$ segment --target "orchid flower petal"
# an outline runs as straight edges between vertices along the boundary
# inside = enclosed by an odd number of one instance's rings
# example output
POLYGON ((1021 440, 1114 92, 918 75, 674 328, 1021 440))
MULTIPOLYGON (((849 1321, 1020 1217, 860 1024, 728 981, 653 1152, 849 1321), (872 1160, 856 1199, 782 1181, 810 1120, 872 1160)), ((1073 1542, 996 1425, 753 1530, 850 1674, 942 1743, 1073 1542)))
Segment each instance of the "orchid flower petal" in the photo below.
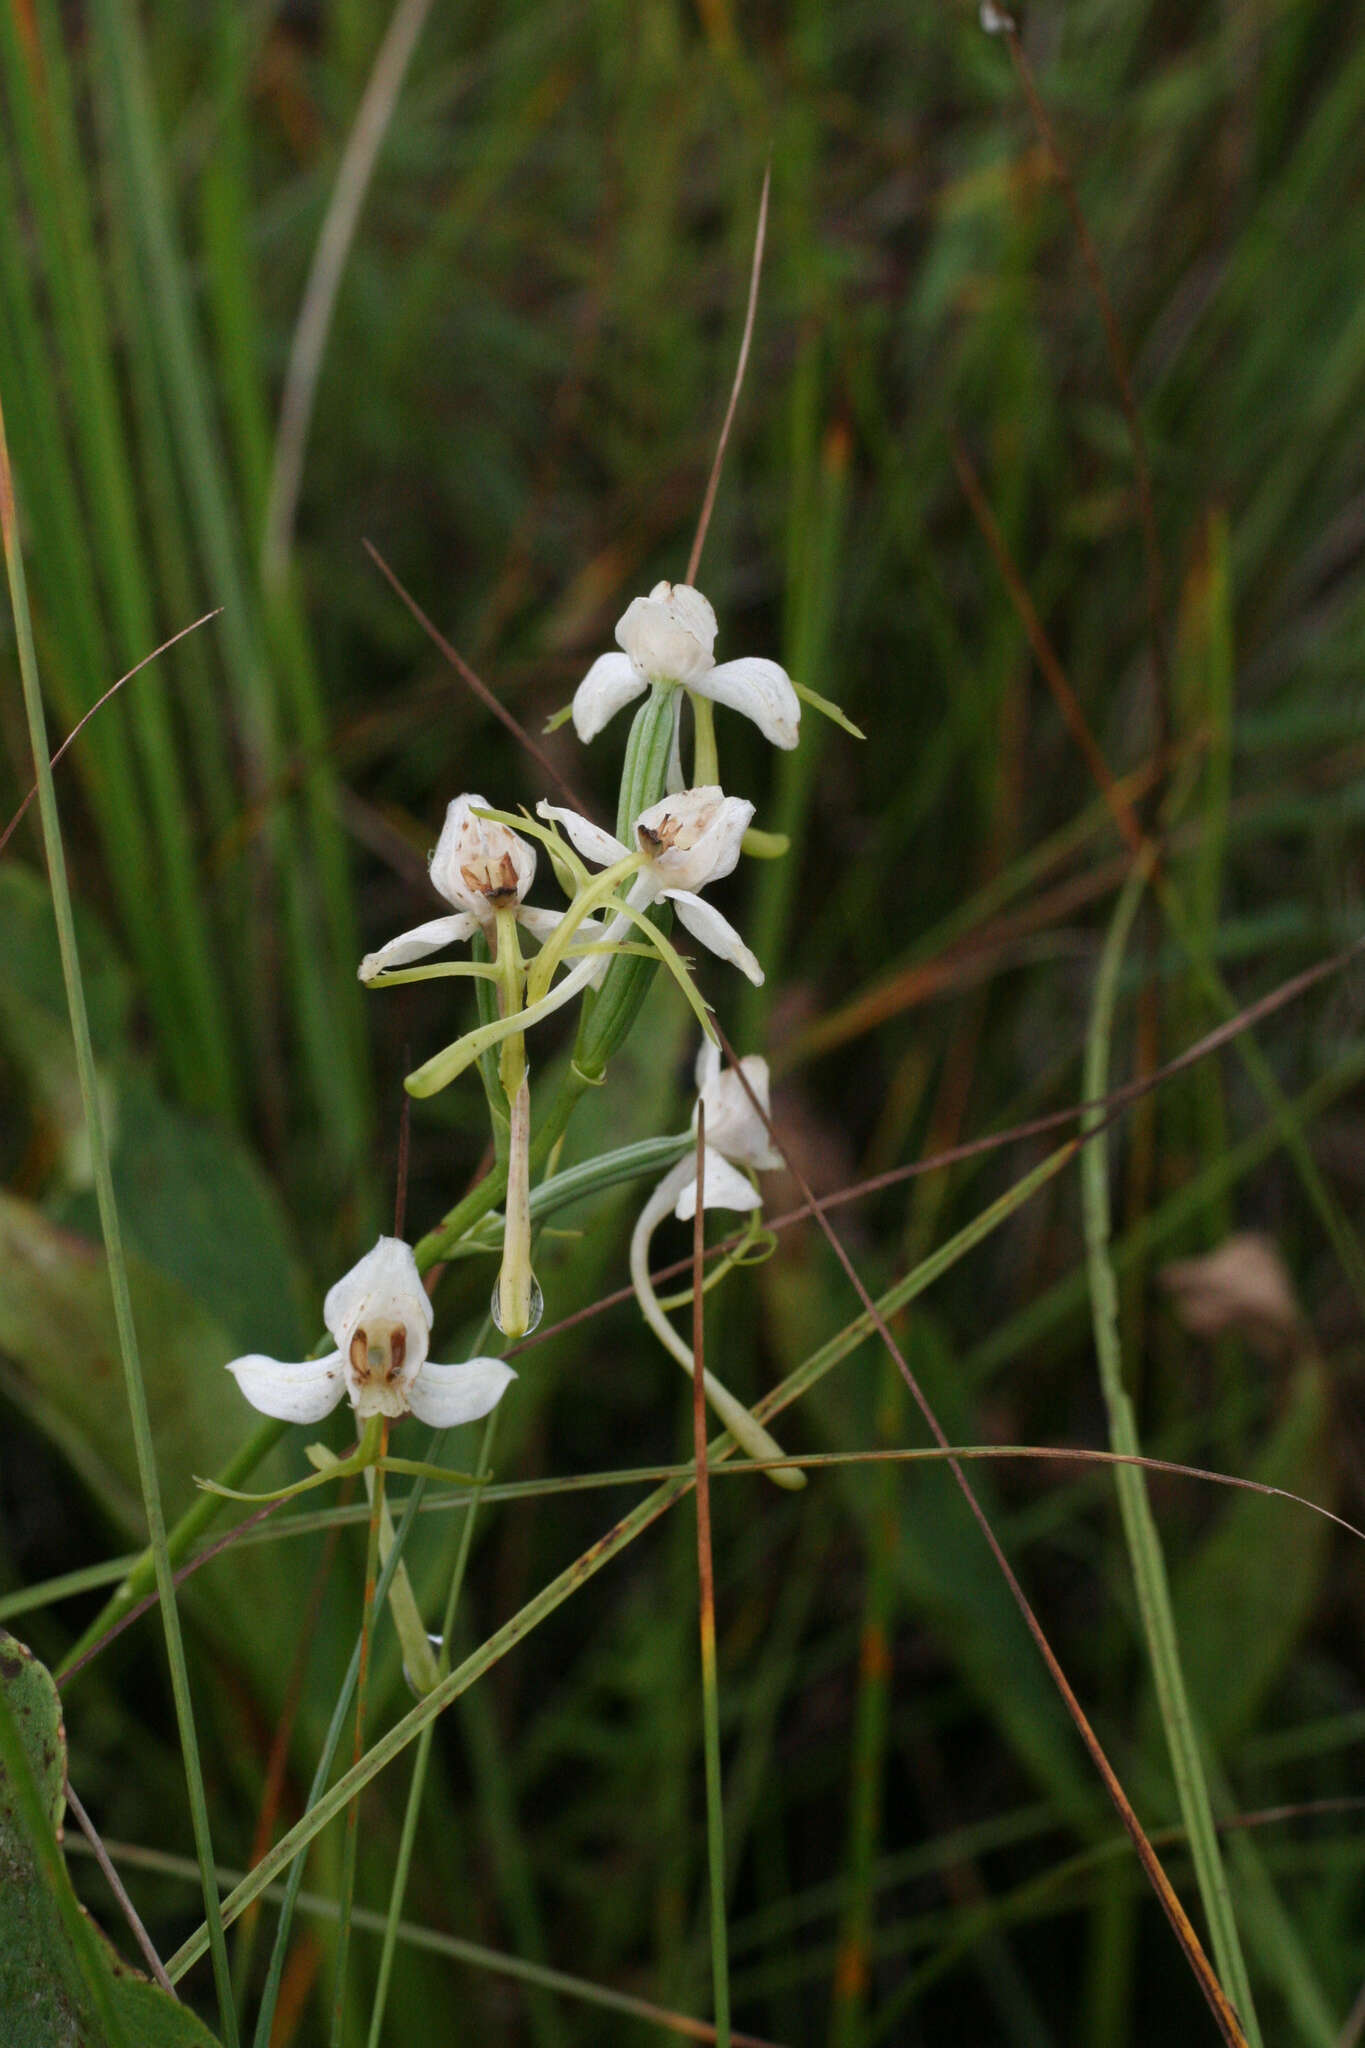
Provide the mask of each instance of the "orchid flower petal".
POLYGON ((552 934, 562 920, 564 912, 524 904, 517 913, 517 921, 543 944, 552 934))
MULTIPOLYGON (((705 1041, 697 1065, 698 1094, 705 1111, 706 1141, 734 1163, 761 1170, 774 1170, 785 1164, 780 1153, 774 1148, 766 1124, 750 1100, 739 1074, 731 1069, 721 1070, 718 1050, 705 1041), (704 1061, 707 1049, 715 1054, 714 1061, 704 1061)), ((769 1109, 769 1079, 767 1063, 760 1055, 749 1055, 738 1063, 764 1113, 769 1109)), ((691 1126, 696 1130, 698 1110, 694 1107, 691 1126)))
POLYGON ((739 862, 744 833, 754 816, 754 806, 746 800, 728 796, 716 785, 703 785, 665 797, 641 812, 634 824, 635 837, 659 879, 659 889, 699 889, 730 874, 739 862))
POLYGON ((537 803, 537 815, 560 825, 575 848, 583 858, 604 867, 628 857, 629 850, 616 838, 570 808, 553 805, 543 799, 537 803))
POLYGON ((283 1421, 310 1423, 320 1421, 338 1405, 346 1390, 342 1356, 339 1351, 318 1359, 289 1364, 255 1353, 230 1362, 226 1369, 233 1373, 244 1396, 260 1412, 283 1421))
POLYGON ((634 599, 616 626, 616 638, 638 672, 649 680, 670 680, 690 685, 713 666, 713 650, 717 629, 716 615, 708 600, 691 585, 660 582, 647 596, 634 599))
POLYGON ((452 1365, 425 1363, 408 1388, 408 1401, 414 1415, 431 1427, 444 1429, 479 1419, 491 1411, 517 1374, 500 1359, 479 1357, 462 1364, 452 1365))
MULTIPOLYGON (((704 1150, 703 1175, 703 1205, 705 1209, 721 1208, 748 1212, 762 1207, 762 1197, 745 1175, 708 1144, 704 1150)), ((694 1158, 693 1169, 678 1195, 673 1213, 679 1220, 688 1221, 696 1215, 696 1175, 694 1158)))
POLYGON ((534 878, 537 862, 534 847, 505 825, 476 815, 477 810, 493 809, 478 793, 464 793, 448 804, 445 822, 430 864, 430 878, 435 889, 458 909, 469 913, 481 924, 490 924, 496 910, 521 903, 534 878))
POLYGON ((663 891, 664 896, 674 904, 680 921, 710 951, 738 967, 755 986, 762 986, 765 976, 756 958, 735 929, 721 913, 693 892, 669 888, 663 891))
POLYGON ((380 1236, 374 1248, 329 1289, 324 1302, 324 1322, 342 1352, 346 1350, 354 1327, 366 1318, 403 1323, 413 1332, 420 1330, 424 1340, 433 1323, 433 1311, 409 1244, 400 1239, 380 1236))
POLYGON ((721 1071, 722 1056, 719 1045, 709 1039, 704 1038, 699 1049, 694 1068, 694 1082, 697 1093, 701 1094, 721 1071))
POLYGON ((590 742, 620 709, 648 687, 648 679, 626 653, 613 651, 597 658, 575 691, 572 703, 573 724, 579 739, 585 743, 590 742))
POLYGON ((785 670, 777 662, 761 657, 742 657, 712 668, 688 685, 694 690, 749 717, 772 744, 790 750, 798 744, 801 705, 794 687, 785 670))
POLYGON ((371 980, 384 970, 404 966, 450 944, 465 942, 479 929, 478 920, 466 911, 428 921, 397 936, 363 958, 358 971, 358 978, 363 982, 371 980))

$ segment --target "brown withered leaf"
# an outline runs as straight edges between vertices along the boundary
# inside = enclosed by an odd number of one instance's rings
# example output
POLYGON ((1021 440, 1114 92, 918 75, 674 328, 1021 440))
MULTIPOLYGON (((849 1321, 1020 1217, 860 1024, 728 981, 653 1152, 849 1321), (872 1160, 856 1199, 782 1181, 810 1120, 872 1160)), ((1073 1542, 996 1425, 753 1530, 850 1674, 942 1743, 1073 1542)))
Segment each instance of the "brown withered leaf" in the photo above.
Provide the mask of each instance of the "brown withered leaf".
POLYGON ((1305 1348, 1310 1341, 1308 1326, 1296 1298, 1285 1264, 1273 1240, 1257 1232, 1235 1233, 1210 1254, 1166 1264, 1159 1277, 1184 1328, 1195 1335, 1214 1339, 1228 1332, 1242 1336, 1265 1356, 1276 1358, 1305 1348))

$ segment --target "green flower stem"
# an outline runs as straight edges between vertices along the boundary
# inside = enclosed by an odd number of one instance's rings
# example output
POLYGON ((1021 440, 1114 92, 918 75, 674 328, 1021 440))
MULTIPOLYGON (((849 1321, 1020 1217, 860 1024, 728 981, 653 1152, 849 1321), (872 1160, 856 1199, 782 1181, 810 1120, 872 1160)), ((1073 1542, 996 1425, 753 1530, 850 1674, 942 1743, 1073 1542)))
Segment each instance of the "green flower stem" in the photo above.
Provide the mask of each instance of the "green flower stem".
MULTIPOLYGON (((508 1106, 507 1171, 503 1250, 497 1285, 495 1321, 502 1332, 513 1340, 523 1337, 539 1318, 534 1305, 537 1290, 530 1257, 531 1224, 529 1199, 530 1099, 524 1032, 514 1029, 502 1042, 498 1077, 508 1106)), ((504 1019, 515 1022, 524 1012, 527 987, 514 910, 503 909, 496 912, 497 960, 501 978, 501 1005, 504 1019)))
POLYGON ((603 869, 575 894, 560 923, 531 964, 527 976, 527 996, 529 1004, 541 1000, 550 990, 554 973, 563 962, 569 946, 585 919, 608 904, 621 884, 634 878, 646 862, 644 852, 629 855, 603 869))
MULTIPOLYGON (((303 1878, 305 1859, 299 1856, 290 1872, 286 1884, 253 2040, 253 2048, 270 2048, 275 2012, 287 1952, 294 1907, 303 1878)), ((320 1751, 305 1811, 311 1810, 324 1793, 340 1743, 359 1674, 361 1646, 357 1638, 320 1751)), ((425 1494, 425 1483, 419 1481, 408 1494, 390 1555, 383 1565, 376 1589, 376 1604, 382 1604, 388 1597, 400 1563, 402 1548, 425 1494)), ((435 1432, 428 1446, 433 1453, 444 1440, 444 1432, 435 1432)))
MULTIPOLYGON (((667 1320, 658 1301, 649 1271, 650 1248, 655 1230, 672 1209, 682 1186, 696 1173, 695 1158, 684 1158, 660 1183, 641 1212, 634 1229, 630 1247, 630 1274, 637 1301, 650 1329, 688 1375, 695 1380, 696 1366, 693 1350, 667 1320)), ((744 1405, 704 1366, 703 1386, 706 1399, 748 1457, 760 1461, 785 1459, 787 1455, 744 1405)), ((785 1490, 800 1490, 806 1483, 804 1472, 790 1466, 772 1470, 768 1476, 785 1490)))
POLYGON ((692 1173, 695 1189, 692 1241, 693 1300, 692 1309, 692 1399, 698 1582, 699 1655, 702 1696, 703 1748, 707 1814, 708 1892, 716 2048, 730 2048, 731 2036, 723 1782, 722 1775, 713 1546, 703 1390, 705 1378, 704 1291, 702 1278, 705 1244, 704 1168, 705 1156, 705 1105, 698 1105, 697 1149, 694 1160, 682 1162, 676 1174, 692 1173))
POLYGON ((155 1571, 196 1848, 202 1875, 206 1926, 219 2002, 222 2030, 229 2048, 236 2048, 238 2036, 214 1865, 211 1835, 153 1443, 81 971, 35 653, 3 413, 0 408, 0 528, 10 589, 23 691, 38 788, 40 816, 93 1175, 143 1501, 155 1571))
MULTIPOLYGON (((495 967, 498 978, 499 1005, 503 1018, 514 1018, 524 1010, 528 983, 521 952, 515 911, 503 908, 495 913, 496 939, 495 967)), ((500 1057, 499 1078, 509 1103, 524 1078, 526 1069, 524 1034, 515 1031, 503 1041, 500 1057)))
MULTIPOLYGON (((1160 1713, 1218 1971, 1252 2048, 1260 2048, 1261 2037, 1185 1682, 1160 1537, 1151 1508, 1145 1474, 1137 1465, 1115 1467, 1114 1479, 1160 1713)), ((1116 1280, 1110 1253, 1109 1147, 1099 1111, 1087 1114, 1081 1129, 1089 1135, 1081 1159, 1083 1211, 1096 1357, 1113 1452, 1136 1458, 1141 1449, 1135 1416, 1123 1379, 1116 1280)), ((1100 1103, 1106 1092, 1118 981, 1131 925, 1150 877, 1151 859, 1139 860, 1121 893, 1101 957, 1086 1048, 1084 1092, 1086 1101, 1100 1103)))
POLYGON ((529 1081, 524 1074, 511 1101, 507 1189, 502 1263, 498 1276, 497 1323, 504 1335, 515 1341, 526 1334, 540 1318, 535 1303, 537 1289, 531 1262, 531 1218, 529 1181, 530 1103, 529 1081))
POLYGON ((713 703, 705 696, 689 691, 688 696, 693 716, 694 741, 692 787, 717 786, 720 782, 713 703))
MULTIPOLYGON (((405 1562, 399 1557, 389 1590, 388 1603, 409 1677, 422 1693, 430 1690, 436 1679, 435 1664, 405 1562)), ((377 1437, 369 1447, 375 1453, 362 1468, 372 1516, 378 1488, 378 1539, 380 1564, 387 1565, 395 1538, 391 1513, 381 1483, 384 1474, 391 1472, 426 1478, 434 1476, 456 1484, 473 1477, 379 1454, 377 1437)), ((310 1458, 332 1478, 340 1478, 354 1468, 354 1461, 340 1461, 321 1445, 310 1447, 310 1458)))

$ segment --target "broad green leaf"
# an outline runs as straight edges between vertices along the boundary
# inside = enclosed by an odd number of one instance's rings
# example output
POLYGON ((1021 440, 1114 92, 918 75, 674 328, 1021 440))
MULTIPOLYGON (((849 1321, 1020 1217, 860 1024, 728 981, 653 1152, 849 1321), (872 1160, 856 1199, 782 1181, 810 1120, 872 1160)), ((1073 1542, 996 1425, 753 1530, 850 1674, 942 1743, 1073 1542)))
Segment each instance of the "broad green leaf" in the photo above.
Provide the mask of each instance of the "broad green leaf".
MULTIPOLYGON (((51 903, 45 879, 11 859, 0 865, 0 1011, 0 1041, 17 1067, 38 1113, 55 1140, 57 1171, 68 1187, 89 1187, 90 1165, 51 903)), ((129 998, 128 975, 98 921, 78 912, 77 923, 92 1034, 98 1056, 112 1055, 123 1043, 129 998)), ((113 1096, 104 1067, 100 1068, 111 1124, 116 1124, 113 1096)))
MULTIPOLYGON (((149 1263, 182 1283, 226 1329, 236 1351, 261 1350, 288 1357, 306 1344, 285 1211, 246 1147, 231 1134, 169 1105, 125 1054, 128 974, 97 920, 78 917, 83 973, 96 1048, 107 1056, 101 1070, 105 1114, 114 1139, 114 1176, 124 1232, 149 1263)), ((95 1239, 99 1235, 53 917, 45 880, 11 862, 0 867, 0 1036, 57 1139, 60 1177, 69 1193, 54 1211, 58 1221, 95 1239)))
MULTIPOLYGON (((52 1830, 59 1835, 65 1808, 65 1749, 60 1700, 52 1676, 22 1643, 0 1629, 0 1686, 19 1730, 52 1830)), ((12 1786, 6 1776, 0 1774, 0 1831, 15 1829, 19 1824, 12 1786)), ((4 1949, 0 1945, 0 1968, 4 1963, 4 1949)))
MULTIPOLYGON (((301 1356, 314 1331, 304 1329, 296 1272, 290 1257, 290 1230, 284 1207, 246 1148, 227 1131, 203 1122, 163 1101, 144 1074, 129 1074, 118 1081, 118 1138, 112 1166, 121 1221, 131 1246, 156 1270, 181 1284, 232 1339, 232 1354, 255 1350, 282 1357, 301 1356)), ((60 1211, 58 1220, 96 1238, 99 1229, 93 1199, 84 1197, 60 1211)))
MULTIPOLYGON (((0 1192, 0 1356, 9 1362, 0 1384, 54 1443, 133 1543, 146 1540, 104 1254, 98 1246, 59 1228, 33 1205, 0 1192)), ((180 1285, 134 1256, 127 1266, 165 1503, 172 1518, 193 1498, 193 1475, 216 1471, 256 1423, 225 1366, 239 1350, 219 1323, 180 1285)), ((266 1550, 245 1548, 192 1583, 191 1599, 229 1633, 233 1654, 249 1663, 268 1701, 280 1683, 279 1632, 296 1616, 290 1576, 266 1550)), ((263 1487, 289 1476, 291 1469, 278 1462, 261 1473, 263 1487)))
POLYGON ((58 1850, 65 1803, 66 1749, 60 1702, 51 1674, 15 1638, 0 1630, 0 1697, 26 1758, 30 1786, 38 1792, 38 1812, 52 1840, 37 1841, 31 1825, 38 1818, 18 1779, 0 1756, 0 2035, 7 2048, 110 2048, 115 2023, 129 2048, 213 2048, 213 2038, 194 2014, 155 1985, 137 1977, 83 1915, 58 1850))

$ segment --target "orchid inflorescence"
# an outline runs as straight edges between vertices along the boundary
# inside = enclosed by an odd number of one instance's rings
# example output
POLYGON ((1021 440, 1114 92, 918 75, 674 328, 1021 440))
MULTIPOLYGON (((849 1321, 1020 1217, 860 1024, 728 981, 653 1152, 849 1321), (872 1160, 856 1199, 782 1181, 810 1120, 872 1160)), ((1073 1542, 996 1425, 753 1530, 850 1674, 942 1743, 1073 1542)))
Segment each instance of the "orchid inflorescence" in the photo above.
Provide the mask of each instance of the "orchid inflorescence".
MULTIPOLYGON (((569 1094, 596 1081, 633 1020, 655 966, 662 963, 678 983, 706 1034, 696 1070, 706 1138, 700 1163, 693 1143, 662 1180, 639 1217, 631 1243, 631 1279, 647 1323, 690 1374, 695 1362, 651 1287, 648 1261, 651 1238, 666 1216, 691 1217, 697 1203, 757 1216, 762 1204, 754 1175, 781 1164, 767 1124, 767 1066, 756 1057, 741 1062, 744 1077, 723 1070, 708 1008, 667 931, 672 914, 693 939, 760 985, 764 970, 740 934, 703 893, 733 872, 745 847, 771 854, 783 843, 751 830, 755 806, 721 787, 713 712, 716 703, 741 712, 777 747, 797 745, 802 697, 827 710, 772 660, 749 657, 715 663, 716 616, 705 596, 689 585, 661 583, 629 605, 615 629, 620 650, 597 658, 574 694, 570 715, 580 740, 592 741, 622 706, 643 695, 629 739, 615 834, 572 808, 542 799, 532 814, 503 812, 472 791, 452 799, 429 865, 431 884, 450 910, 398 934, 361 960, 358 977, 371 989, 440 977, 470 978, 481 992, 479 1020, 407 1076, 411 1095, 432 1095, 476 1065, 489 1099, 503 1200, 501 1261, 490 1316, 507 1338, 520 1339, 539 1321, 543 1300, 531 1266, 533 1146, 528 1036, 543 1020, 577 1002, 580 1007, 569 1094), (555 909, 527 901, 537 875, 539 846, 568 900, 555 909), (693 781, 685 785, 681 764, 684 708, 691 710, 693 781), (449 947, 468 944, 475 957, 432 960, 449 947)), ((440 1429, 490 1413, 515 1375, 498 1359, 480 1357, 445 1367, 427 1361, 432 1311, 412 1250, 398 1238, 383 1238, 327 1294, 324 1316, 334 1349, 300 1364, 246 1356, 230 1366, 249 1402, 278 1419, 315 1422, 348 1397, 377 1459, 385 1454, 388 1423, 410 1412, 440 1429)), ((758 1461, 784 1458, 774 1438, 710 1371, 703 1372, 706 1396, 742 1451, 758 1461)), ((800 1487, 805 1474, 788 1465, 771 1473, 779 1485, 800 1487)), ((345 1470, 317 1447, 310 1455, 324 1469, 345 1470)), ((450 1251, 482 1248, 473 1236, 450 1251)))

